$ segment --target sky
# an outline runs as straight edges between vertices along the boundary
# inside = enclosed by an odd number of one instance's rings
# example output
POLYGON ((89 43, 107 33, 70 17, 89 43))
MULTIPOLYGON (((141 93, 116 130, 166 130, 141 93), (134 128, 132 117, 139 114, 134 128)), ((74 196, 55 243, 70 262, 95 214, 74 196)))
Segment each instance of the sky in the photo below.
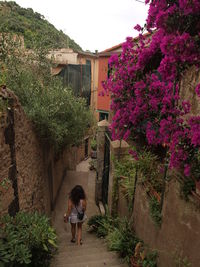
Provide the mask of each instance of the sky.
POLYGON ((124 42, 127 36, 135 37, 139 33, 132 28, 137 24, 144 25, 147 16, 148 8, 145 4, 135 0, 73 0, 15 0, 16 3, 23 7, 28 8, 28 7, 41 14, 59 30, 61 30, 77 43, 85 50, 89 50, 93 52, 96 50, 101 51, 124 42))

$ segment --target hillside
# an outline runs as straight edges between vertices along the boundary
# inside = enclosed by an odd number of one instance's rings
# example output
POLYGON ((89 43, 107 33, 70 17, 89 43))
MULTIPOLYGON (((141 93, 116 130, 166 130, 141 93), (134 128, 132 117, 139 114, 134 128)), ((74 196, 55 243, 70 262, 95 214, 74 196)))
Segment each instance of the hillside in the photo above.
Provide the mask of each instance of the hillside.
POLYGON ((24 9, 14 2, 6 2, 0 1, 0 32, 10 32, 23 35, 24 36, 25 46, 28 48, 32 48, 34 43, 41 44, 49 48, 56 48, 69 47, 75 50, 82 50, 80 46, 73 40, 68 36, 61 31, 58 30, 44 18, 44 16, 34 11, 30 8, 24 9))

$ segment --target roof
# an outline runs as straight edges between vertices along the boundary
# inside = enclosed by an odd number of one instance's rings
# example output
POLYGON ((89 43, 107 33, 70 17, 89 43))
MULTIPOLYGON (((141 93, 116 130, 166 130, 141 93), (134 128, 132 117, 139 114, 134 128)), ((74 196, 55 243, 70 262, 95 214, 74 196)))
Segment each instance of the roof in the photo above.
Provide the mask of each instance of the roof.
MULTIPOLYGON (((99 56, 110 56, 114 54, 121 53, 122 49, 122 45, 126 42, 122 42, 124 43, 121 43, 105 50, 101 52, 98 53, 99 56)), ((149 36, 152 34, 148 32, 142 35, 145 37, 149 36)), ((137 37, 133 37, 133 41, 137 41, 139 38, 139 36, 135 36, 137 37)))
POLYGON ((98 56, 98 54, 96 53, 89 52, 85 51, 87 52, 83 51, 77 51, 79 57, 80 55, 83 56, 97 58, 98 56))

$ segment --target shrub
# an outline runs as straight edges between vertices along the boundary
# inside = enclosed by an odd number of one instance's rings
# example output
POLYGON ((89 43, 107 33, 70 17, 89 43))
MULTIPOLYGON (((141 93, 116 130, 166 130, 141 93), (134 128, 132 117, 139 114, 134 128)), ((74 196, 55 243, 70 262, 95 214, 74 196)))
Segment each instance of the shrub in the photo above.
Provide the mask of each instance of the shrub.
POLYGON ((43 267, 49 266, 50 260, 54 253, 56 249, 56 242, 57 238, 54 229, 50 226, 49 221, 47 217, 43 215, 39 215, 37 212, 32 214, 22 212, 18 212, 15 218, 8 215, 3 218, 3 226, 0 230, 0 263, 4 263, 4 266, 9 267, 16 267, 20 266, 43 267))
POLYGON ((91 149, 95 151, 97 150, 97 143, 96 139, 93 138, 91 141, 91 149))
POLYGON ((192 179, 190 178, 186 178, 188 179, 185 179, 181 185, 181 195, 187 202, 189 199, 189 195, 191 195, 192 191, 195 191, 195 181, 192 179))
POLYGON ((153 251, 148 253, 147 254, 144 259, 142 263, 142 267, 157 267, 157 259, 158 255, 157 251, 153 251))
POLYGON ((96 232, 97 236, 99 237, 103 237, 107 236, 109 231, 112 229, 113 225, 116 225, 116 219, 114 219, 108 215, 95 215, 91 217, 90 217, 88 221, 88 225, 92 231, 96 232))
POLYGON ((17 95, 28 117, 32 120, 39 135, 42 140, 51 144, 58 150, 69 144, 79 144, 92 123, 92 116, 90 111, 86 104, 85 98, 75 97, 70 88, 64 88, 60 79, 51 76, 50 67, 51 69, 51 63, 46 57, 47 51, 40 47, 35 48, 34 52, 27 53, 21 49, 19 40, 13 41, 12 35, 4 35, 0 40, 0 68, 4 70, 0 74, 0 82, 3 80, 7 86, 9 88, 17 95))
POLYGON ((154 222, 157 226, 160 226, 161 225, 162 217, 160 208, 160 204, 154 196, 153 198, 151 198, 149 203, 150 209, 150 214, 154 222))
POLYGON ((106 238, 106 241, 107 239, 109 249, 113 251, 119 252, 120 256, 124 258, 129 263, 130 263, 130 259, 133 254, 135 247, 139 240, 134 234, 130 224, 126 218, 122 220, 119 223, 118 227, 114 227, 112 231, 109 232, 106 238))
POLYGON ((39 134, 43 139, 47 139, 56 149, 60 149, 65 146, 71 144, 77 144, 81 141, 85 134, 91 121, 91 115, 86 105, 86 101, 82 98, 75 97, 70 89, 63 89, 60 85, 56 85, 52 88, 48 88, 45 92, 40 90, 33 93, 30 102, 25 104, 25 110, 28 116, 31 118, 35 125, 36 129, 39 134))

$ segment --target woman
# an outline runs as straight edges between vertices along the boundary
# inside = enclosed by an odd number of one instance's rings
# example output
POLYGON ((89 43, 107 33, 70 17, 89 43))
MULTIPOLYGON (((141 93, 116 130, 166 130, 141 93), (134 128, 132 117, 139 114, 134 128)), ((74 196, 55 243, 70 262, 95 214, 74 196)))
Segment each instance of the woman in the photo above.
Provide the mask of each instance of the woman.
POLYGON ((82 245, 82 225, 85 220, 86 220, 87 216, 85 215, 86 207, 86 196, 82 186, 78 185, 76 185, 71 191, 69 195, 68 202, 68 207, 67 212, 64 216, 64 218, 65 222, 69 221, 71 224, 71 229, 72 237, 71 242, 74 243, 76 242, 76 225, 77 227, 77 243, 78 245, 82 245))

